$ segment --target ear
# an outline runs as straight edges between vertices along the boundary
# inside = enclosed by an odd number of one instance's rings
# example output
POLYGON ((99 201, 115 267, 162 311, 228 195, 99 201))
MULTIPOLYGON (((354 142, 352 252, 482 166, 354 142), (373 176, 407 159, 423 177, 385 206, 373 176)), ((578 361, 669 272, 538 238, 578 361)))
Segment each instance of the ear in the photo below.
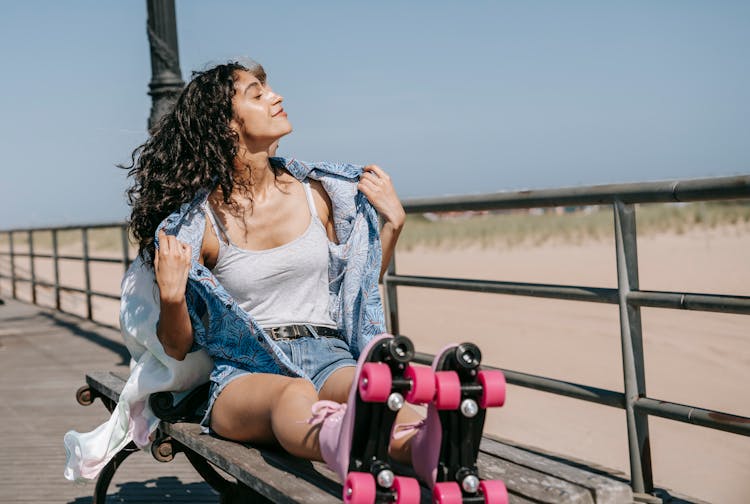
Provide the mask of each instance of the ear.
POLYGON ((242 131, 241 125, 240 123, 236 118, 232 118, 229 123, 229 128, 240 136, 242 131))

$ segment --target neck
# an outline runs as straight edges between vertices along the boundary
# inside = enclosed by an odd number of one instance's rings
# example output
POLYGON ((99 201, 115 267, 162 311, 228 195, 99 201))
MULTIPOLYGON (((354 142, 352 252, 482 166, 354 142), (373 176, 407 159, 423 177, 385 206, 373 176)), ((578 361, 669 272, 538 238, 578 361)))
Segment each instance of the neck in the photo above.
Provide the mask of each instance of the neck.
POLYGON ((236 185, 233 192, 249 193, 254 200, 259 196, 262 198, 265 193, 274 186, 275 179, 274 172, 269 160, 269 155, 267 151, 254 152, 250 152, 245 148, 241 148, 237 156, 234 161, 234 169, 233 178, 236 185))

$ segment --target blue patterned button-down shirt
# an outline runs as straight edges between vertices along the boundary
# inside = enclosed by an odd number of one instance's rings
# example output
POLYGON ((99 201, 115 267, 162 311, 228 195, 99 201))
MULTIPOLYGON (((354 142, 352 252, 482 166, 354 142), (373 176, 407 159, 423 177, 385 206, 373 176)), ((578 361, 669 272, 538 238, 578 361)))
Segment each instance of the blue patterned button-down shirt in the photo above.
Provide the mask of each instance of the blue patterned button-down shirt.
MULTIPOLYGON (((308 163, 280 158, 271 158, 272 165, 285 167, 296 179, 312 178, 321 182, 332 202, 334 225, 339 244, 329 244, 329 290, 332 313, 344 335, 355 358, 372 337, 385 331, 384 316, 378 285, 382 254, 379 233, 377 213, 364 195, 357 190, 357 183, 362 171, 362 166, 324 162, 308 163)), ((158 228, 192 246, 193 256, 186 293, 188 309, 194 331, 194 343, 207 351, 216 364, 229 364, 251 371, 304 377, 302 370, 292 362, 258 324, 250 313, 245 312, 218 282, 209 269, 198 262, 205 225, 204 206, 210 191, 205 191, 165 219, 158 228)))

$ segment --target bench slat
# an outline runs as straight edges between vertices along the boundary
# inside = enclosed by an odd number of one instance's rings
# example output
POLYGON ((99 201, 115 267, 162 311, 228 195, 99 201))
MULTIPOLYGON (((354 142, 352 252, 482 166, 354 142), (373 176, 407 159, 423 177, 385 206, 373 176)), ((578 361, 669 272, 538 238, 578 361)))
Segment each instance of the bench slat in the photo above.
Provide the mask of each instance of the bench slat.
POLYGON ((90 387, 106 397, 116 402, 118 401, 121 392, 126 381, 126 379, 111 372, 91 372, 86 375, 86 381, 89 386, 90 387))
POLYGON ((632 488, 624 482, 569 465, 549 458, 514 447, 494 439, 484 436, 480 446, 481 451, 503 460, 506 460, 520 466, 526 467, 547 475, 552 475, 562 480, 578 485, 588 490, 594 497, 594 501, 598 504, 617 504, 625 502, 633 502, 632 488))
POLYGON ((342 488, 340 484, 334 482, 317 472, 313 464, 307 462, 308 480, 289 471, 292 465, 286 465, 290 456, 282 459, 267 451, 206 435, 200 434, 200 425, 189 423, 162 423, 161 427, 163 432, 208 460, 249 487, 276 503, 290 503, 305 502, 316 504, 340 502, 342 488))
POLYGON ((589 504, 595 504, 592 496, 586 489, 555 477, 496 458, 480 451, 478 459, 478 467, 482 476, 487 479, 502 479, 509 492, 526 497, 536 502, 554 504, 562 503, 589 504))

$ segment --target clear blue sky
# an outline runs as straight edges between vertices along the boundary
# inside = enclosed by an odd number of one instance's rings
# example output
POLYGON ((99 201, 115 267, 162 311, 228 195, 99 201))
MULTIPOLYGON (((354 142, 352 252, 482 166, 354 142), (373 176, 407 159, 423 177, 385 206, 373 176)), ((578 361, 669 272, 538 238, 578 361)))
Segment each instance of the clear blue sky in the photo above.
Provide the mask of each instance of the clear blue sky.
MULTIPOLYGON (((190 71, 235 57, 252 57, 264 65, 274 88, 285 96, 285 108, 296 131, 282 141, 280 154, 306 160, 331 160, 379 164, 391 173, 401 197, 409 197, 750 173, 750 1, 390 1, 176 1, 181 65, 186 80, 190 71)), ((0 79, 0 146, 2 153, 0 188, 0 228, 124 220, 128 212, 123 193, 129 182, 115 164, 128 161, 131 150, 144 140, 150 99, 146 94, 150 73, 145 1, 3 1, 0 8, 0 41, 3 69, 0 79)))

